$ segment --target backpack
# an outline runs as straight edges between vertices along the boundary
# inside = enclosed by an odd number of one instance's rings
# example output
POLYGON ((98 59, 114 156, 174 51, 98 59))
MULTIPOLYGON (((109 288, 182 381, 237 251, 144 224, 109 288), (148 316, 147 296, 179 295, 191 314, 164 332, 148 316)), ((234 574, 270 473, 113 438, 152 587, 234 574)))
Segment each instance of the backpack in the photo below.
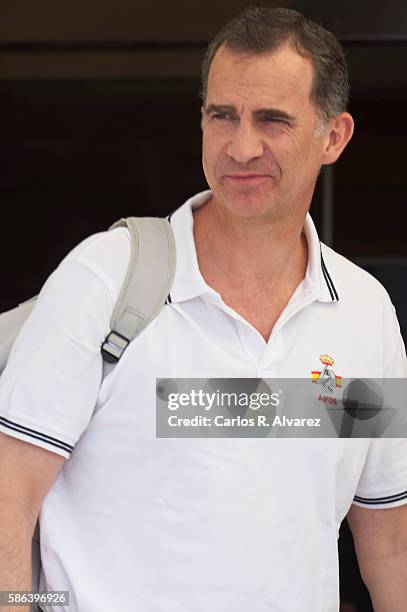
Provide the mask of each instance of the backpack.
MULTIPOLYGON (((167 300, 174 276, 176 259, 175 241, 171 226, 167 219, 147 217, 121 219, 108 228, 109 230, 119 227, 127 227, 131 237, 131 255, 126 275, 110 320, 110 332, 105 339, 101 338, 101 351, 104 362, 103 376, 117 363, 130 342, 156 317, 167 300)), ((14 342, 22 326, 34 307, 37 295, 13 309, 0 315, 0 376, 4 369, 14 342)), ((39 531, 39 524, 37 520, 32 545, 32 590, 38 592, 41 566, 39 531)))

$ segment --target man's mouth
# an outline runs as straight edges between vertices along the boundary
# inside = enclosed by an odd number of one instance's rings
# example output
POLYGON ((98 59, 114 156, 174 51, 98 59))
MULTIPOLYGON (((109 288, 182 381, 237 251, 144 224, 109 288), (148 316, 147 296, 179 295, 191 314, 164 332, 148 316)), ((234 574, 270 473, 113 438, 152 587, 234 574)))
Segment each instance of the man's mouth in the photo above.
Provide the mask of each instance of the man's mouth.
POLYGON ((228 180, 236 183, 247 184, 255 184, 263 181, 269 178, 269 175, 256 173, 235 173, 231 174, 228 174, 223 177, 228 180))

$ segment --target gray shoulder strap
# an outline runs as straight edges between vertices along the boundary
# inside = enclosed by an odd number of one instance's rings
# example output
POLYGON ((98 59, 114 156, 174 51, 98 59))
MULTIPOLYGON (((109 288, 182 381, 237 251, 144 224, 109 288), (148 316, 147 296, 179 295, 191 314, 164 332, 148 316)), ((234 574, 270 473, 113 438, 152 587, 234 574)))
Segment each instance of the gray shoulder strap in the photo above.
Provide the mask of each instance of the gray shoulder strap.
POLYGON ((103 359, 109 363, 114 363, 119 359, 131 340, 145 328, 157 315, 164 304, 170 291, 174 275, 176 259, 175 240, 170 223, 166 219, 149 217, 120 219, 108 229, 125 226, 129 228, 131 239, 131 256, 125 279, 114 309, 111 320, 111 330, 102 346, 103 359))

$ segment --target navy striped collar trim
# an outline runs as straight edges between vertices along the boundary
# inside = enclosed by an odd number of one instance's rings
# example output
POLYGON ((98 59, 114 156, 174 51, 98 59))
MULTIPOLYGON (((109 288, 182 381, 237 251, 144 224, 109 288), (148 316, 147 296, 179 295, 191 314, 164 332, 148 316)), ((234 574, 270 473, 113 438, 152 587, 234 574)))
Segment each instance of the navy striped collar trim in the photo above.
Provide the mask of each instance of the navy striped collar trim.
MULTIPOLYGON (((166 300, 165 304, 171 304, 172 302, 171 294, 169 292, 169 294, 166 300)), ((168 222, 171 224, 171 218, 175 210, 171 212, 167 217, 168 222)))
POLYGON ((323 276, 331 298, 331 302, 339 302, 339 296, 336 288, 326 266, 321 249, 321 271, 323 276))

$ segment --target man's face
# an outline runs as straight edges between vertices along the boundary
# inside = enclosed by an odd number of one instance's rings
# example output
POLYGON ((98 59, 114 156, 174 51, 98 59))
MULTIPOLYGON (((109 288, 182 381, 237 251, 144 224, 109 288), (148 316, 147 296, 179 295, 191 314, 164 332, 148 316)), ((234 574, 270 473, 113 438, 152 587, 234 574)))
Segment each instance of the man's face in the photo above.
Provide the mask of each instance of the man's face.
POLYGON ((323 160, 324 137, 317 139, 314 134, 316 123, 315 109, 309 98, 313 73, 311 61, 301 56, 286 45, 275 53, 258 56, 240 54, 221 46, 216 54, 210 69, 202 122, 203 136, 203 166, 206 178, 218 204, 233 214, 243 217, 266 215, 274 219, 294 215, 304 215, 309 206, 317 177, 323 160))

